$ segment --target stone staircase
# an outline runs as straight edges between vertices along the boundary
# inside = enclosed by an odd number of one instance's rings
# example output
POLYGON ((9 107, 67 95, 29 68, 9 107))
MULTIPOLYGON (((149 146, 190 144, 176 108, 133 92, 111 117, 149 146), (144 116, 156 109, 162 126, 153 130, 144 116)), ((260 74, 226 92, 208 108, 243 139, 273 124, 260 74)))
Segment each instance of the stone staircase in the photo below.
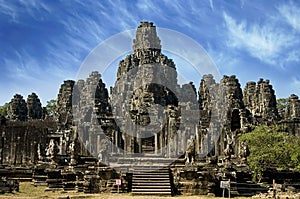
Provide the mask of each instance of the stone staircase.
POLYGON ((134 168, 132 179, 132 194, 135 195, 171 195, 172 191, 171 192, 170 173, 168 168, 159 167, 147 166, 142 166, 134 168))
POLYGON ((251 173, 247 172, 240 171, 236 171, 236 177, 235 179, 231 179, 230 186, 230 188, 231 196, 236 197, 250 197, 260 193, 266 193, 268 190, 269 189, 265 187, 260 184, 255 183, 251 181, 252 177, 251 173))

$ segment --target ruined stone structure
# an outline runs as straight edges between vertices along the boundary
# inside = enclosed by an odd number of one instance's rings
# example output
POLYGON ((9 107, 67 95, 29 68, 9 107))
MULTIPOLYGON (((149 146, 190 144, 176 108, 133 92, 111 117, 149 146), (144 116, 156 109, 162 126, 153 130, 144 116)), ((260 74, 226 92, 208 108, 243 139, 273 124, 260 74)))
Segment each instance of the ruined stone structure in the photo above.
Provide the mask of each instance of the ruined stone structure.
POLYGON ((288 101, 285 109, 284 116, 283 120, 279 122, 288 128, 288 131, 297 136, 300 136, 300 101, 297 95, 293 94, 288 98, 288 101))
MULTIPOLYGON (((300 101, 297 95, 291 95, 286 106, 284 117, 280 118, 277 110, 275 93, 269 81, 261 79, 257 82, 248 82, 243 91, 236 76, 224 76, 218 83, 210 73, 203 75, 198 91, 193 83, 179 85, 175 63, 161 52, 162 45, 153 23, 142 22, 137 29, 133 45, 133 52, 119 62, 115 85, 108 90, 99 73, 94 71, 84 80, 68 80, 63 82, 58 92, 56 114, 53 121, 43 120, 43 110, 38 96, 34 93, 28 96, 27 102, 17 93, 9 104, 7 122, 1 122, 0 164, 21 165, 31 166, 33 183, 47 185, 50 190, 74 190, 92 193, 115 190, 114 178, 122 178, 122 190, 137 192, 143 190, 138 181, 134 182, 131 176, 150 176, 146 166, 167 167, 151 175, 155 184, 155 176, 164 175, 165 188, 168 194, 173 193, 211 194, 220 193, 219 184, 222 180, 233 180, 236 188, 250 182, 251 176, 245 163, 249 152, 248 146, 238 140, 239 134, 248 132, 251 125, 279 123, 285 125, 291 133, 300 136, 300 101), (109 166, 120 169, 120 172, 113 171, 109 166), (134 163, 135 168, 131 168, 134 163)), ((253 190, 265 190, 255 184, 253 190)))
POLYGON ((16 94, 10 102, 9 105, 7 112, 8 112, 8 118, 12 120, 21 121, 26 121, 28 117, 27 112, 28 114, 28 111, 26 103, 22 96, 18 94, 16 94))
POLYGON ((259 124, 265 122, 272 123, 274 123, 279 120, 278 115, 278 111, 276 105, 276 98, 275 93, 272 87, 273 86, 269 84, 269 80, 265 80, 261 79, 257 82, 257 85, 255 82, 251 82, 247 83, 244 91, 244 95, 243 99, 245 104, 246 109, 251 113, 252 120, 254 124, 259 124))
POLYGON ((28 95, 27 101, 26 102, 20 94, 16 94, 10 102, 8 108, 7 113, 8 111, 8 119, 15 121, 24 121, 31 120, 42 119, 44 115, 44 111, 41 104, 40 100, 36 94, 34 93, 28 95))
POLYGON ((61 129, 69 129, 72 124, 72 118, 73 120, 72 113, 72 97, 73 89, 75 82, 72 80, 66 80, 61 86, 57 99, 56 113, 57 113, 56 117, 58 121, 58 124, 61 129))
POLYGON ((77 129, 76 131, 79 133, 80 141, 83 145, 82 144, 79 154, 91 154, 97 158, 100 152, 100 151, 106 148, 105 143, 106 136, 103 131, 103 128, 108 135, 111 130, 113 123, 109 117, 111 114, 111 110, 110 106, 108 102, 108 91, 105 86, 101 79, 101 75, 97 72, 93 72, 86 80, 78 80, 74 86, 73 105, 73 119, 77 129), (99 120, 97 119, 102 118, 99 120))
POLYGON ((28 95, 27 102, 28 118, 29 119, 42 119, 43 115, 43 109, 40 100, 36 94, 34 93, 30 94, 32 95, 28 95))
MULTIPOLYGON (((189 84, 180 87, 177 82, 177 74, 174 62, 166 56, 162 54, 161 49, 160 40, 157 35, 155 26, 151 23, 142 22, 136 32, 136 37, 133 42, 133 54, 129 55, 123 60, 119 64, 116 83, 111 93, 111 99, 115 117, 119 132, 114 131, 115 134, 120 133, 119 136, 112 135, 118 138, 113 141, 115 145, 124 149, 125 152, 129 154, 149 152, 156 153, 165 156, 176 156, 184 153, 186 144, 178 144, 178 140, 186 140, 190 137, 188 131, 195 132, 196 126, 192 126, 193 129, 179 129, 180 123, 187 122, 182 120, 185 119, 180 116, 180 112, 191 110, 197 108, 196 99, 196 92, 194 86, 189 84), (176 148, 180 145, 184 147, 176 148), (124 144, 121 147, 119 143, 124 144)), ((185 123, 184 128, 188 128, 185 123)))
POLYGON ((288 120, 299 119, 300 117, 300 101, 298 96, 294 94, 293 94, 289 97, 288 101, 285 111, 284 119, 288 120))

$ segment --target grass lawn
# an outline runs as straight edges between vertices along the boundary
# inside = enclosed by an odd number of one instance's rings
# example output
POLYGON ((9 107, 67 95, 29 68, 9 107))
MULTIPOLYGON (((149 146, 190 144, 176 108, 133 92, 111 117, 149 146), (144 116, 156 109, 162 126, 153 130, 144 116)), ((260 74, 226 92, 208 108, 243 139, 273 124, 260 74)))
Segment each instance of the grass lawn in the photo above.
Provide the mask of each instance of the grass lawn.
POLYGON ((67 195, 68 196, 73 199, 79 199, 83 198, 94 199, 110 199, 108 198, 117 199, 128 199, 132 198, 137 199, 155 199, 159 198, 168 199, 184 198, 191 199, 205 199, 209 198, 211 199, 215 197, 199 196, 177 196, 173 197, 169 196, 132 196, 130 193, 120 194, 103 193, 97 194, 87 194, 75 192, 64 192, 58 191, 54 192, 50 191, 45 191, 46 187, 42 186, 39 186, 35 187, 29 182, 23 182, 21 183, 20 184, 20 192, 8 193, 1 195, 0 194, 0 199, 7 198, 20 198, 24 199, 26 198, 30 199, 37 198, 35 199, 58 198, 67 198, 67 195))

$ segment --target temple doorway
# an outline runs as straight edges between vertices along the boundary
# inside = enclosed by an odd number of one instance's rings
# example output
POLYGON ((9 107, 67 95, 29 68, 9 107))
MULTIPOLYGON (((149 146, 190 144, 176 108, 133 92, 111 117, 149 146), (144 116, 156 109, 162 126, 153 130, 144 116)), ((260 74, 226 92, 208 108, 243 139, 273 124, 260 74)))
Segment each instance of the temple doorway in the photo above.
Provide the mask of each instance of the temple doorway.
POLYGON ((145 138, 142 138, 141 142, 142 141, 142 143, 141 143, 142 145, 142 154, 154 154, 155 152, 155 138, 152 134, 152 137, 150 134, 149 136, 145 136, 145 138))

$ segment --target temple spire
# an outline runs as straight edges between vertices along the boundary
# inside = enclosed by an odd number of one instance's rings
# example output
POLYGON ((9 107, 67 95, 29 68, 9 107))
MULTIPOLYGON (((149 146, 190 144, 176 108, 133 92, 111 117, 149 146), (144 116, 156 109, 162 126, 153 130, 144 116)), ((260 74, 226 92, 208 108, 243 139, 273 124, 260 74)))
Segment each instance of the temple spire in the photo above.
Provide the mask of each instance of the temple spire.
POLYGON ((157 36, 156 27, 157 26, 154 26, 152 22, 141 22, 136 32, 136 37, 133 42, 133 48, 134 52, 142 51, 147 50, 155 49, 160 51, 161 50, 161 46, 159 37, 157 36))

